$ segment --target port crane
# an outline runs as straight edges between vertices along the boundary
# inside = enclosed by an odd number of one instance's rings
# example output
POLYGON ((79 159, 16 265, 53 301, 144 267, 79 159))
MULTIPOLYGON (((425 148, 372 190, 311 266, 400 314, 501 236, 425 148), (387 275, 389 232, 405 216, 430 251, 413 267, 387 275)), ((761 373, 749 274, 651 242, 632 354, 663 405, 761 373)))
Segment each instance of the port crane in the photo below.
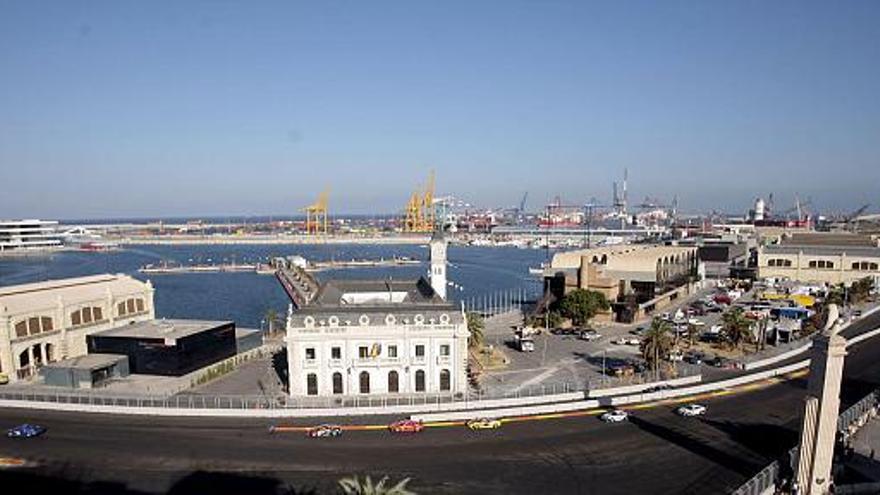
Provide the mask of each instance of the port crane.
POLYGON ((326 189, 320 193, 316 202, 301 209, 306 215, 305 229, 308 235, 317 235, 321 234, 326 235, 328 231, 328 207, 329 189, 326 189))
POLYGON ((429 175, 427 184, 424 189, 418 188, 411 194, 410 198, 405 207, 404 224, 403 232, 431 232, 435 229, 436 215, 434 208, 435 176, 433 169, 429 175))

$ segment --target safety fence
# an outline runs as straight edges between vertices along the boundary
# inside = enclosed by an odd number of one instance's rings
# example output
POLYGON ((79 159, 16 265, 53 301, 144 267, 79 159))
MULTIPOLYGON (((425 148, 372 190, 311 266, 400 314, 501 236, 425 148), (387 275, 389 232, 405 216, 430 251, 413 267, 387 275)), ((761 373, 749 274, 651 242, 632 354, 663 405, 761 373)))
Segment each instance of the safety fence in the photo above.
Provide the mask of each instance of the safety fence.
POLYGON ((543 286, 539 283, 532 282, 519 287, 492 292, 461 300, 465 311, 479 314, 485 317, 489 317, 513 311, 523 312, 532 307, 543 295, 543 286))

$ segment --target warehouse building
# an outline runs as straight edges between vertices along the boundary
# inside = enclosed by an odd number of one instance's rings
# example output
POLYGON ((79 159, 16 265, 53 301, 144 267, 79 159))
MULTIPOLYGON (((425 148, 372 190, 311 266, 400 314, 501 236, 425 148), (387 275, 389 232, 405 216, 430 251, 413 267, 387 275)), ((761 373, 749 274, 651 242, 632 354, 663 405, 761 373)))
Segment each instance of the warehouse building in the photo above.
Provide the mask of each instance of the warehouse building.
POLYGON ((585 289, 603 293, 612 305, 611 311, 596 316, 597 321, 613 321, 630 322, 643 319, 696 289, 696 284, 702 277, 696 246, 630 245, 618 245, 556 253, 544 274, 546 297, 558 300, 574 289, 585 289))
POLYGON ((762 278, 781 278, 803 282, 832 284, 849 283, 868 277, 880 280, 880 245, 875 237, 845 233, 782 234, 775 243, 760 247, 758 253, 758 276, 762 278))

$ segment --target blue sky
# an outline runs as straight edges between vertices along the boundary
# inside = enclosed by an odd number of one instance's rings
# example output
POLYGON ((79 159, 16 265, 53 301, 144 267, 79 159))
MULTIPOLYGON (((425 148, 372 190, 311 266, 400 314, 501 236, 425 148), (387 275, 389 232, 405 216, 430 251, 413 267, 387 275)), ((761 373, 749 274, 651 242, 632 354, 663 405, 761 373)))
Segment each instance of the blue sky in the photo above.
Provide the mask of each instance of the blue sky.
POLYGON ((20 2, 0 0, 0 217, 94 217, 292 213, 328 186, 335 212, 393 212, 401 209, 411 189, 436 169, 439 193, 450 193, 480 205, 513 205, 527 189, 532 208, 560 195, 571 202, 610 200, 612 182, 629 167, 631 198, 678 196, 684 209, 746 210, 756 196, 774 192, 777 204, 792 203, 795 191, 827 211, 880 202, 880 2, 741 1, 643 2, 532 1, 356 2, 20 2))

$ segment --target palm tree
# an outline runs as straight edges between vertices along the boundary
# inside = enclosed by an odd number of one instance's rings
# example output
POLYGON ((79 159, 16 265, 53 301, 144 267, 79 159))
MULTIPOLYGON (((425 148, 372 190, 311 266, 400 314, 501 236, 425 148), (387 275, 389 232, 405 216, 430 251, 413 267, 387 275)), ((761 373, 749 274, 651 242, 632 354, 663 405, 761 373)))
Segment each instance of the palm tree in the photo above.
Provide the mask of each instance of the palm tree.
POLYGON ((410 482, 410 478, 406 478, 402 480, 395 485, 386 487, 385 485, 388 480, 388 476, 382 477, 375 485, 369 475, 362 480, 355 476, 339 479, 338 483, 340 487, 345 495, 416 495, 416 493, 406 489, 406 485, 410 482))
POLYGON ((274 308, 268 308, 264 314, 264 318, 267 323, 268 327, 268 334, 271 336, 273 333, 275 324, 280 324, 280 319, 279 314, 274 308))
POLYGON ((468 329, 470 333, 470 337, 468 341, 469 348, 478 348, 482 346, 485 340, 483 334, 485 326, 483 318, 478 314, 470 311, 466 316, 468 329))
POLYGON ((646 331, 640 344, 640 350, 643 357, 652 369, 656 370, 661 359, 669 354, 675 345, 670 335, 671 325, 667 322, 656 317, 652 322, 650 328, 646 331))
POLYGON ((740 308, 735 308, 723 315, 722 319, 723 323, 723 336, 732 349, 738 349, 743 343, 752 341, 754 337, 752 331, 752 322, 744 316, 744 311, 740 308))
POLYGON ((688 344, 688 349, 694 346, 695 341, 699 335, 700 331, 698 326, 690 323, 688 323, 687 328, 686 336, 688 344))

